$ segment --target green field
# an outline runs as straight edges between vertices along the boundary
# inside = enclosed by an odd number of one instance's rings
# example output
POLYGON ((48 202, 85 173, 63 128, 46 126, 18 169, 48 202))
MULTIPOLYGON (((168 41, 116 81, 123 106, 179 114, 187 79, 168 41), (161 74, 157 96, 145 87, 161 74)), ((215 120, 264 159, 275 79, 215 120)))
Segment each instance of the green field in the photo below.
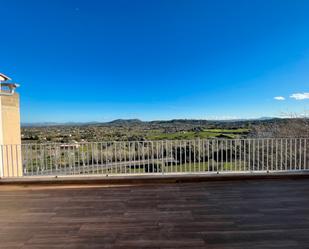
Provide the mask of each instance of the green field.
POLYGON ((243 162, 237 161, 235 165, 235 162, 218 163, 214 162, 204 163, 203 162, 197 163, 199 162, 183 164, 179 165, 165 166, 165 172, 206 172, 211 171, 209 172, 224 171, 234 171, 236 166, 236 170, 240 170, 244 168, 243 162))
POLYGON ((214 138, 224 138, 233 139, 238 138, 248 133, 249 129, 242 128, 240 129, 205 129, 201 131, 184 131, 173 133, 166 133, 154 132, 146 137, 149 140, 174 140, 187 139, 187 140, 199 138, 201 139, 214 138))
POLYGON ((153 169, 153 165, 145 165, 141 167, 137 165, 131 168, 119 168, 110 170, 106 173, 112 174, 127 173, 137 174, 148 173, 154 172, 152 173, 180 173, 209 172, 213 172, 236 171, 234 170, 240 171, 246 168, 243 161, 218 163, 214 162, 189 162, 185 164, 175 165, 166 165, 163 169, 161 165, 157 165, 157 171, 150 171, 146 170, 149 166, 149 169, 153 169))

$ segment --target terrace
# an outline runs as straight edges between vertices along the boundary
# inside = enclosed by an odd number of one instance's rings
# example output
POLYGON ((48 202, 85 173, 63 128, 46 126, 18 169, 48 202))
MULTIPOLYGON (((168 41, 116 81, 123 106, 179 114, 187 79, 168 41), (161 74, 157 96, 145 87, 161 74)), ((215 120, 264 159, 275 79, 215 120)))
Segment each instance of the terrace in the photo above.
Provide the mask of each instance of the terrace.
POLYGON ((0 190, 0 248, 151 248, 237 248, 241 249, 246 248, 309 248, 309 216, 308 205, 309 179, 280 179, 272 180, 235 180, 195 182, 165 184, 156 182, 147 182, 136 184, 125 183, 113 185, 104 185, 93 182, 87 185, 83 183, 51 185, 30 184, 16 185, 1 185, 0 190))
POLYGON ((21 144, 20 135, 19 106, 18 96, 15 92, 16 84, 5 83, 6 87, 11 87, 10 91, 0 92, 0 116, 2 125, 0 131, 0 248, 212 248, 309 248, 309 214, 308 209, 309 175, 308 138, 302 138, 224 139, 166 140, 113 142, 88 142, 69 144, 21 144))
POLYGON ((309 219, 308 204, 309 180, 308 167, 308 139, 296 139, 224 139, 200 140, 82 143, 77 145, 43 144, 1 145, 3 171, 8 175, 0 181, 0 225, 0 248, 206 248, 309 248, 309 219))

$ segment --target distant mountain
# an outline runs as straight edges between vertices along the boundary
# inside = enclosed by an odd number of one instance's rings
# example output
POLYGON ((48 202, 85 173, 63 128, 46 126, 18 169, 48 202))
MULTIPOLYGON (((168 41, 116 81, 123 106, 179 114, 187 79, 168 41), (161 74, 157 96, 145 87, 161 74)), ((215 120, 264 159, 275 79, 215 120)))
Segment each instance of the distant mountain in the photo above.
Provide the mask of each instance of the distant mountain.
POLYGON ((142 121, 138 119, 118 119, 105 123, 107 125, 114 125, 118 126, 127 125, 134 125, 146 123, 147 122, 142 121))
POLYGON ((90 122, 67 122, 63 123, 51 122, 26 123, 21 124, 22 127, 39 127, 60 126, 87 126, 91 125, 96 126, 120 126, 141 125, 145 125, 149 124, 156 125, 164 125, 175 124, 173 125, 182 124, 205 125, 210 124, 225 123, 254 122, 262 122, 260 121, 266 122, 279 119, 274 117, 263 117, 255 119, 247 119, 215 120, 211 120, 189 119, 181 119, 163 120, 147 121, 143 121, 139 119, 118 119, 108 122, 98 122, 94 121, 90 122))
POLYGON ((260 120, 268 120, 277 119, 279 118, 273 117, 261 117, 257 119, 260 120))

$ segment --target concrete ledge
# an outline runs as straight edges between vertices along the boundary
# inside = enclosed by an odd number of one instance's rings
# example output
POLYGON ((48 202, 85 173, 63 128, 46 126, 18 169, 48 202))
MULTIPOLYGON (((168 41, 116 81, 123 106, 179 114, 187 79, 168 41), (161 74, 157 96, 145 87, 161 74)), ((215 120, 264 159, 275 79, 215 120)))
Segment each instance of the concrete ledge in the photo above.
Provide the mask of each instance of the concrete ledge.
POLYGON ((161 175, 163 174, 140 175, 118 176, 107 176, 103 175, 89 176, 60 176, 62 177, 48 176, 25 177, 19 178, 4 178, 0 179, 0 185, 122 185, 151 184, 174 183, 199 182, 208 181, 238 181, 247 180, 270 179, 309 179, 309 171, 302 171, 300 172, 294 172, 272 173, 274 172, 266 173, 224 173, 216 174, 218 173, 204 174, 169 174, 161 175))

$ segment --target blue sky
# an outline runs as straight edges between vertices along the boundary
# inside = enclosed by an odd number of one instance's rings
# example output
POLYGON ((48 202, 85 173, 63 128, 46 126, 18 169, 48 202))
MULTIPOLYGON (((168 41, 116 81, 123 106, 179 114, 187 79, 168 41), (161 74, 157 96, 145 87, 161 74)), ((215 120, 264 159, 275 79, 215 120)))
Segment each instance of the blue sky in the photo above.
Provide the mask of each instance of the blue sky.
POLYGON ((266 116, 278 116, 284 113, 296 112, 301 113, 308 109, 309 75, 309 0, 255 0, 249 1, 229 0, 221 1, 193 0, 119 1, 71 0, 35 1, 0 0, 1 11, 0 70, 22 85, 20 86, 22 122, 106 121, 118 118, 139 118, 143 120, 186 118, 218 119, 225 118, 246 118, 266 116), (273 97, 284 97, 286 100, 277 100, 273 97), (291 94, 301 94, 292 99, 291 94))

